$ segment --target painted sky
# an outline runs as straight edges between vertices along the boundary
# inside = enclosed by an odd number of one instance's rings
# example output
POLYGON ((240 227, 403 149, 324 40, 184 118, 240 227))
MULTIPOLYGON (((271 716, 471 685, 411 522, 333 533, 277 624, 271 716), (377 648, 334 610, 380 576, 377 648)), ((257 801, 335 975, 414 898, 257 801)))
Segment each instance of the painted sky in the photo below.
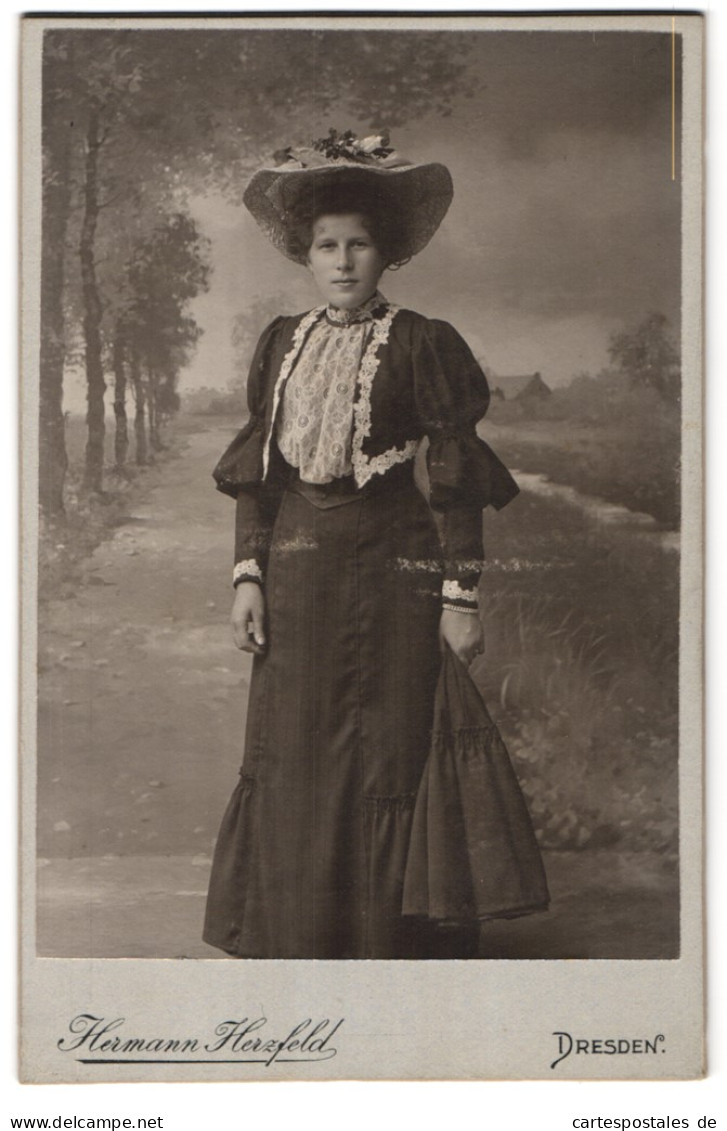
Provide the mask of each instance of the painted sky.
MULTIPOLYGON (((671 39, 667 20, 664 33, 479 31, 471 34, 470 73, 478 81, 475 97, 461 98, 448 118, 432 116, 392 131, 392 142, 412 160, 442 160, 452 171, 456 196, 445 221, 427 249, 401 271, 385 274, 380 288, 391 300, 456 324, 480 358, 499 374, 540 371, 548 382, 560 385, 584 370, 596 373, 606 364, 609 333, 635 323, 653 310, 665 313, 678 334, 680 299, 680 179, 671 180, 671 39)), ((282 311, 297 312, 317 303, 317 295, 304 269, 289 262, 271 247, 244 209, 217 198, 197 199, 192 208, 213 245, 214 276, 210 293, 196 302, 194 312, 205 333, 181 386, 226 385, 234 373, 229 331, 235 314, 255 299, 280 295, 282 311)), ((369 132, 370 123, 332 115, 310 123, 309 137, 281 137, 280 144, 305 142, 335 126, 369 132)), ((412 33, 412 65, 416 65, 416 33, 412 33)), ((348 35, 356 51, 356 32, 337 32, 348 35)), ((381 32, 381 50, 386 50, 386 32, 381 32)))

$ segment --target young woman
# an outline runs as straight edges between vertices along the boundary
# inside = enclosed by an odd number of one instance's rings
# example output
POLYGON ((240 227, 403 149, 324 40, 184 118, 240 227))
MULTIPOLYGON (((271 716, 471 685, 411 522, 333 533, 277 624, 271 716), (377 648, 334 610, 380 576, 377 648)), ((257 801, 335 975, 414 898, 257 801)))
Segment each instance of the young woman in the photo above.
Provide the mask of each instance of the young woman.
POLYGON ((477 603, 483 507, 502 507, 518 492, 512 477, 474 430, 490 400, 485 376, 455 329, 389 303, 378 289, 381 274, 423 250, 452 201, 451 177, 443 165, 407 163, 379 137, 358 142, 350 133, 283 154, 283 165, 256 173, 245 192, 244 202, 278 249, 311 272, 323 304, 301 316, 276 318, 264 332, 252 361, 248 387, 250 420, 214 469, 218 487, 237 499, 233 626, 236 646, 254 655, 243 767, 220 831, 212 873, 204 938, 238 958, 400 958, 474 954, 474 925, 447 928, 406 910, 403 892, 414 809, 430 745, 433 705, 443 646, 466 665, 483 647, 477 603), (414 482, 414 454, 426 437, 430 498, 426 501, 414 482))

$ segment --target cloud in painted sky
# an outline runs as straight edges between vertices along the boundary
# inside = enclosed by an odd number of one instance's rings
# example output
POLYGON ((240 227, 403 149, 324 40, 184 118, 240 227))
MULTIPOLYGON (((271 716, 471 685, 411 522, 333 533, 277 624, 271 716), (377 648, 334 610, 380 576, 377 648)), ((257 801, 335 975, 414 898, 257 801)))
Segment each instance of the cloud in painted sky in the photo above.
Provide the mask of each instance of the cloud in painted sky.
MULTIPOLYGON (((449 119, 432 117, 397 130, 392 140, 414 160, 441 160, 452 169, 456 194, 450 213, 430 246, 405 269, 383 279, 382 289, 393 300, 455 323, 484 358, 500 373, 538 370, 557 383, 584 369, 597 370, 605 363, 608 334, 656 309, 664 312, 677 330, 680 304, 680 181, 671 181, 670 40, 666 33, 480 33, 472 37, 470 67, 479 84, 475 97, 460 100, 449 119)), ((301 310, 317 301, 305 271, 286 261, 269 246, 248 215, 220 200, 195 201, 195 212, 213 241, 215 273, 211 292, 196 303, 196 314, 206 331, 189 382, 224 385, 230 376, 229 331, 234 314, 259 295, 282 292, 289 296, 289 311, 301 310)), ((311 137, 328 128, 369 125, 335 120, 311 123, 311 137)))

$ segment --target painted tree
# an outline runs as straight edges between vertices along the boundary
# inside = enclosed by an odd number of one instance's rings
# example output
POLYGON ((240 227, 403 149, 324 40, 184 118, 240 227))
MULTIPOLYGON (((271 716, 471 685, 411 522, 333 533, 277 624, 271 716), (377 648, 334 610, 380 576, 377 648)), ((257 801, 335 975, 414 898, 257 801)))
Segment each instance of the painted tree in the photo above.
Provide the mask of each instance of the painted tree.
MULTIPOLYGON (((104 414, 105 372, 103 320, 105 305, 98 281, 98 231, 103 210, 115 206, 107 191, 104 152, 109 140, 109 108, 120 106, 138 84, 138 70, 121 43, 105 36, 97 56, 89 57, 86 41, 71 34, 49 32, 44 36, 43 148, 49 188, 43 203, 43 251, 42 286, 46 299, 42 317, 44 338, 64 341, 80 327, 83 344, 83 360, 87 384, 87 433, 85 484, 93 490, 100 490, 104 451, 104 414), (59 138, 65 141, 62 163, 58 157, 59 138)), ((55 515, 62 513, 64 477, 67 463, 56 429, 54 433, 48 412, 41 422, 41 464, 49 464, 52 489, 41 490, 41 504, 46 514, 55 515)), ((61 412, 64 351, 63 358, 41 355, 41 401, 52 401, 56 417, 61 412)))
POLYGON ((63 485, 68 463, 65 445, 65 423, 63 411, 63 379, 66 351, 66 338, 63 300, 65 287, 66 245, 71 193, 71 159, 73 144, 73 120, 69 113, 70 85, 73 62, 72 44, 64 42, 48 45, 44 57, 44 94, 42 136, 42 212, 40 376, 39 391, 39 500, 44 513, 50 516, 63 514, 63 485))
POLYGON ((612 361, 621 373, 627 376, 634 386, 653 389, 667 400, 678 396, 680 381, 680 358, 679 353, 670 336, 668 319, 661 313, 651 313, 636 327, 611 336, 608 351, 612 361))
MULTIPOLYGON (((250 30, 242 27, 229 30, 148 30, 69 29, 45 32, 44 154, 47 168, 44 201, 44 233, 61 232, 61 248, 70 237, 77 245, 77 280, 60 271, 63 255, 50 253, 44 270, 46 339, 48 347, 41 366, 41 383, 48 392, 44 429, 48 489, 43 493, 50 511, 62 504, 63 459, 57 442, 58 392, 62 361, 53 341, 62 340, 64 290, 75 284, 83 333, 88 407, 85 481, 89 490, 100 490, 103 480, 105 374, 110 365, 115 371, 115 403, 121 410, 122 368, 136 389, 140 378, 133 352, 114 352, 120 252, 130 233, 148 234, 161 215, 179 210, 186 194, 213 188, 237 200, 251 169, 283 142, 305 140, 319 128, 312 121, 334 111, 339 123, 352 115, 371 129, 394 126, 429 113, 445 114, 471 80, 466 71, 467 37, 459 34, 272 29, 250 30)), ((119 453, 123 448, 123 425, 119 434, 119 453)))
POLYGON ((162 419, 171 415, 178 405, 176 389, 180 371, 187 362, 200 334, 199 328, 189 314, 189 303, 209 287, 209 245, 187 213, 178 212, 163 220, 146 240, 136 245, 125 270, 125 287, 128 298, 125 314, 116 317, 114 349, 130 355, 133 391, 136 404, 136 460, 142 463, 147 460, 149 446, 158 451, 161 446, 160 426, 162 419), (148 426, 148 444, 144 429, 145 415, 148 426))

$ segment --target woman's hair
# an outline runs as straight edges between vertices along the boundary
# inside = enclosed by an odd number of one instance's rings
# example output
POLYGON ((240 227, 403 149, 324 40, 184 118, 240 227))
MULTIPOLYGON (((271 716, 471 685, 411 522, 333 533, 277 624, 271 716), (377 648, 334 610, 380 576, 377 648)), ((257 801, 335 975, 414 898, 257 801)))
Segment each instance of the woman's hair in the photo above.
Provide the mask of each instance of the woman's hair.
POLYGON ((360 214, 366 229, 387 266, 400 266, 409 259, 402 251, 406 245, 405 220, 398 205, 393 200, 385 185, 372 187, 370 180, 350 179, 339 176, 335 179, 312 185, 299 195, 286 214, 286 243, 288 252, 300 258, 306 257, 312 244, 314 223, 323 215, 360 214))

